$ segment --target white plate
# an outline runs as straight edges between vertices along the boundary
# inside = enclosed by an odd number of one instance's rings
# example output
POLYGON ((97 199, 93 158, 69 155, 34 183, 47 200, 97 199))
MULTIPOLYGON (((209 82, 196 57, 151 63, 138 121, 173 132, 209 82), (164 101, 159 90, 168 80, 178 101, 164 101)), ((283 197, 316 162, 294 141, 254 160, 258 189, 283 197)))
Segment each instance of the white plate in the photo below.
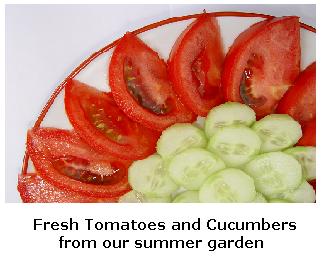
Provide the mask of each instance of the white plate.
MULTIPOLYGON (((139 35, 139 37, 151 47, 158 52, 163 59, 167 60, 172 46, 179 35, 193 19, 182 21, 169 24, 150 30, 139 35)), ((75 78, 99 89, 105 91, 109 91, 107 68, 113 49, 112 49, 98 57, 93 61, 83 70, 78 74, 75 78)), ((220 17, 218 18, 221 30, 225 52, 227 52, 228 48, 239 34, 251 25, 264 19, 260 18, 238 17, 220 17)), ((63 128, 67 129, 71 129, 72 127, 65 113, 64 104, 64 89, 56 99, 42 123, 42 126, 63 128)), ((302 58, 301 67, 302 69, 315 60, 315 54, 316 56, 315 34, 301 28, 301 40, 302 58)), ((32 171, 33 167, 31 161, 28 170, 32 171)))

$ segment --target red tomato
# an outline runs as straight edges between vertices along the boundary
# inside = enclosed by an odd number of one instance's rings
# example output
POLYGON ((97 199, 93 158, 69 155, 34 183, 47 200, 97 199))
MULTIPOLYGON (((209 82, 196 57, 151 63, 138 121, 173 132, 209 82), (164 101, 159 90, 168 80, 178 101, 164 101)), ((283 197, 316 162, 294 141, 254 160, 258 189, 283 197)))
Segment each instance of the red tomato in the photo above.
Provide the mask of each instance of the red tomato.
POLYGON ((189 107, 192 111, 201 116, 206 116, 210 109, 223 101, 221 89, 221 72, 224 59, 224 56, 219 26, 216 18, 212 17, 208 14, 204 14, 195 21, 182 32, 172 49, 169 61, 169 69, 173 84, 175 90, 184 104, 189 107))
POLYGON ((316 191, 316 179, 309 181, 310 185, 311 184, 315 191, 316 191))
POLYGON ((303 71, 299 76, 292 87, 287 91, 279 103, 277 109, 277 113, 284 113, 288 114, 298 121, 301 122, 305 122, 315 118, 316 114, 316 63, 314 62, 303 71))
POLYGON ((242 102, 249 105, 255 110, 258 117, 260 118, 275 111, 278 102, 299 74, 300 66, 300 27, 298 17, 284 17, 269 19, 255 24, 240 34, 234 42, 227 55, 225 61, 222 76, 222 85, 224 89, 224 93, 227 101, 233 101, 242 102))
POLYGON ((107 202, 116 202, 118 198, 97 198, 80 194, 72 191, 62 190, 42 179, 39 175, 35 174, 29 174, 25 175, 20 175, 18 178, 18 190, 20 194, 22 201, 26 203, 84 203, 107 202))
POLYGON ((70 121, 77 132, 83 140, 97 151, 113 155, 120 158, 127 159, 137 159, 144 158, 155 152, 155 148, 156 142, 159 136, 159 133, 151 130, 129 119, 118 107, 115 102, 111 93, 106 93, 75 80, 71 80, 66 86, 65 91, 65 103, 66 111, 70 121))
POLYGON ((297 145, 304 146, 316 146, 316 119, 313 119, 309 121, 301 124, 302 125, 302 129, 303 135, 299 141, 298 141, 297 145))
POLYGON ((41 128, 30 130, 27 137, 27 150, 36 169, 42 178, 60 189, 72 191, 89 196, 106 198, 117 197, 131 190, 127 179, 127 172, 130 162, 115 158, 110 156, 97 153, 81 140, 75 132, 65 130, 50 128, 41 128))
POLYGON ((152 129, 160 131, 175 123, 182 122, 191 122, 197 117, 181 103, 174 92, 168 76, 166 63, 150 48, 132 33, 127 33, 120 41, 116 47, 112 56, 109 68, 109 83, 116 103, 130 118, 152 129))

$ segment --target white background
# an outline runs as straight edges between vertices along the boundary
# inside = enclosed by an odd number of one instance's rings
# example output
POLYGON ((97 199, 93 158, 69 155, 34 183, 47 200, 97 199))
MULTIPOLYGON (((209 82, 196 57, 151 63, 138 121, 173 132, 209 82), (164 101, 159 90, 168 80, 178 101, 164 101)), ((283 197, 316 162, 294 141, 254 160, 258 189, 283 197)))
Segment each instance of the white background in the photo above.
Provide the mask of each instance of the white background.
MULTIPOLYGON (((280 205, 276 204, 228 205, 212 204, 192 205, 170 205, 164 204, 136 206, 132 205, 102 205, 97 204, 51 205, 39 204, 35 205, 5 204, 6 216, 1 219, 1 234, 6 237, 2 239, 2 254, 13 256, 75 256, 103 255, 108 256, 175 256, 179 254, 188 256, 318 256, 321 252, 320 242, 321 238, 321 227, 320 204, 296 204, 280 205), (205 221, 208 217, 227 221, 248 220, 264 217, 271 221, 297 221, 297 231, 273 232, 213 232, 209 231, 176 233, 171 231, 149 233, 129 232, 121 233, 76 231, 72 233, 32 231, 32 218, 41 218, 52 221, 68 219, 70 217, 81 220, 85 218, 94 218, 98 220, 128 220, 133 219, 149 221, 194 220, 199 216, 205 221), (68 238, 91 239, 115 238, 136 239, 163 238, 202 239, 233 239, 243 235, 250 238, 264 240, 264 250, 219 250, 215 252, 208 252, 206 248, 198 250, 153 250, 143 251, 130 249, 113 251, 104 249, 88 250, 75 249, 58 250, 58 240, 59 235, 64 235, 68 238)), ((132 30, 160 19, 198 12, 205 8, 210 11, 229 10, 254 11, 277 15, 301 15, 302 21, 315 26, 315 8, 299 6, 214 6, 167 6, 77 6, 23 6, 7 7, 6 14, 6 171, 6 196, 6 202, 16 202, 18 197, 11 188, 16 187, 16 175, 21 165, 24 147, 26 129, 32 125, 37 115, 53 90, 69 73, 75 67, 92 52, 121 35, 127 30, 132 30)))

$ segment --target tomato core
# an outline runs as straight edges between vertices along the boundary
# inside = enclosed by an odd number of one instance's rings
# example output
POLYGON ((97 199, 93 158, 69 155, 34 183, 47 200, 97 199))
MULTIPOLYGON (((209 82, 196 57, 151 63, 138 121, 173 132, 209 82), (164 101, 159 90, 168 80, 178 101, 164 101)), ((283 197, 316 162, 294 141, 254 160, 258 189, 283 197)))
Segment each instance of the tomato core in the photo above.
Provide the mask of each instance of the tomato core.
POLYGON ((252 107, 258 107, 263 105, 266 103, 267 99, 265 96, 260 96, 258 97, 254 96, 253 92, 253 88, 251 82, 252 74, 252 70, 247 68, 243 72, 240 85, 240 95, 244 103, 252 107))
POLYGON ((212 99, 218 95, 218 85, 220 85, 220 71, 213 65, 211 65, 211 61, 209 58, 209 53, 204 48, 193 62, 191 67, 192 73, 196 82, 198 92, 200 96, 204 99, 212 99))
POLYGON ((102 169, 103 166, 99 162, 95 164, 95 162, 89 162, 88 160, 73 156, 63 156, 53 159, 52 163, 55 169, 61 174, 78 181, 91 184, 100 185, 112 184, 117 183, 120 179, 126 175, 126 171, 124 167, 120 164, 115 162, 102 169))
POLYGON ((96 128, 103 134, 112 140, 120 144, 126 144, 125 138, 121 135, 127 134, 126 127, 122 125, 121 127, 123 118, 119 116, 112 115, 107 109, 102 106, 98 104, 93 104, 86 103, 82 105, 82 106, 85 111, 87 117, 91 124, 96 128))
POLYGON ((256 75, 257 72, 262 72, 264 63, 263 58, 259 55, 253 53, 247 62, 247 65, 242 74, 242 76, 240 84, 240 95, 244 103, 252 107, 259 107, 263 105, 267 102, 267 98, 264 95, 256 96, 254 90, 253 79, 256 75))
MULTIPOLYGON (((169 113, 171 111, 169 99, 161 96, 162 95, 153 95, 145 89, 144 84, 141 78, 141 74, 139 69, 134 65, 131 59, 127 57, 124 64, 124 79, 126 83, 128 90, 136 101, 143 107, 154 113, 160 115, 169 113)), ((154 88, 159 88, 163 85, 158 85, 154 88)), ((155 80, 151 83, 157 83, 155 80)))

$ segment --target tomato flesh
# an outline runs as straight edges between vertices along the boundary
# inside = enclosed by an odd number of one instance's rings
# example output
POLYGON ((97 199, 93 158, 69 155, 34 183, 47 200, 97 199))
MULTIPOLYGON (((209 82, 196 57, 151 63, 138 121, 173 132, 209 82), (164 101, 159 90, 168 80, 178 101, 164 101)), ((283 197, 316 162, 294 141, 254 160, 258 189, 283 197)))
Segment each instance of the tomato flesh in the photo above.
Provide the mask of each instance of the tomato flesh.
POLYGON ((19 175, 18 180, 18 184, 17 188, 20 194, 21 198, 24 203, 81 203, 112 202, 116 202, 118 198, 97 198, 84 195, 70 191, 60 189, 44 180, 36 173, 24 175, 19 175))
POLYGON ((185 105, 189 107, 192 111, 201 116, 206 116, 209 110, 223 101, 221 89, 221 71, 224 59, 223 49, 222 44, 219 27, 216 19, 205 13, 184 30, 177 40, 171 51, 169 61, 169 70, 174 86, 176 92, 185 105))
POLYGON ((153 130, 161 131, 175 123, 184 122, 192 122, 196 117, 190 110, 183 105, 177 97, 172 87, 172 84, 168 77, 167 66, 163 60, 159 58, 158 54, 151 49, 132 33, 127 33, 120 41, 116 47, 112 56, 109 67, 109 83, 116 103, 125 114, 135 121, 153 130))
POLYGON ((126 169, 120 165, 116 163, 104 163, 104 165, 100 165, 103 164, 99 162, 90 163, 88 160, 75 157, 76 156, 64 156, 56 158, 52 161, 53 167, 59 172, 64 175, 74 179, 85 183, 101 185, 108 184, 112 184, 116 181, 119 181, 122 177, 126 175, 126 169))
POLYGON ((240 85, 240 95, 244 103, 245 103, 250 106, 254 107, 264 105, 267 100, 266 96, 261 95, 259 96, 255 96, 253 91, 254 91, 253 87, 252 80, 254 76, 254 72, 256 72, 256 69, 259 70, 263 69, 263 59, 259 56, 255 54, 253 54, 247 62, 247 65, 242 75, 242 77, 240 85))
POLYGON ((302 131, 303 135, 299 141, 298 141, 297 145, 304 146, 316 146, 316 119, 313 119, 309 121, 301 124, 302 128, 302 131))
POLYGON ((116 197, 126 193, 130 189, 127 179, 127 169, 131 162, 120 159, 103 154, 97 153, 81 140, 75 132, 65 130, 50 128, 41 128, 30 130, 27 137, 27 149, 33 163, 40 176, 45 180, 62 190, 67 190, 94 197, 116 197))
MULTIPOLYGON (((204 99, 212 99, 216 97, 219 92, 217 92, 220 82, 220 73, 217 67, 214 67, 210 59, 212 54, 209 49, 207 52, 204 48, 199 55, 193 62, 191 68, 193 75, 197 80, 196 84, 199 95, 204 99)), ((196 80, 193 81, 196 82, 196 80)))
POLYGON ((126 125, 122 120, 122 116, 118 116, 113 110, 112 108, 109 109, 105 107, 106 103, 95 101, 97 102, 92 102, 87 101, 83 98, 80 102, 85 114, 86 118, 91 122, 94 127, 111 140, 120 144, 125 144, 126 142, 122 136, 122 134, 128 134, 128 130, 126 125), (118 118, 120 122, 116 122, 118 118))
MULTIPOLYGON (((168 113, 171 109, 171 103, 169 102, 171 94, 170 86, 167 81, 155 81, 151 78, 151 74, 141 67, 140 63, 135 63, 130 59, 126 57, 124 65, 124 79, 126 82, 127 87, 129 91, 133 97, 138 103, 140 105, 146 109, 156 114, 160 115, 168 113), (155 94, 154 92, 159 92, 159 94, 155 94), (142 69, 144 72, 140 73, 142 69)), ((160 78, 168 76, 166 75, 166 68, 157 75, 160 78)), ((155 76, 157 71, 153 71, 153 75, 155 76)))
POLYGON ((224 89, 224 94, 227 101, 238 101, 249 105, 255 110, 258 118, 274 112, 279 101, 299 74, 300 64, 300 29, 298 17, 283 17, 265 20, 255 24, 243 32, 236 38, 227 55, 225 61, 222 76, 222 85, 224 89))
POLYGON ((115 102, 111 93, 106 93, 98 90, 85 84, 75 80, 71 80, 66 86, 65 91, 65 107, 69 119, 76 131, 85 142, 98 151, 124 159, 138 159, 143 158, 155 152, 155 148, 156 142, 159 136, 159 133, 151 130, 129 119, 118 107, 115 102))
POLYGON ((309 181, 310 185, 312 185, 312 186, 316 192, 316 179, 309 181))
POLYGON ((306 122, 316 117, 316 63, 314 62, 305 69, 299 76, 296 80, 293 86, 288 90, 279 103, 277 109, 277 113, 284 113, 288 114, 301 123, 306 122))

